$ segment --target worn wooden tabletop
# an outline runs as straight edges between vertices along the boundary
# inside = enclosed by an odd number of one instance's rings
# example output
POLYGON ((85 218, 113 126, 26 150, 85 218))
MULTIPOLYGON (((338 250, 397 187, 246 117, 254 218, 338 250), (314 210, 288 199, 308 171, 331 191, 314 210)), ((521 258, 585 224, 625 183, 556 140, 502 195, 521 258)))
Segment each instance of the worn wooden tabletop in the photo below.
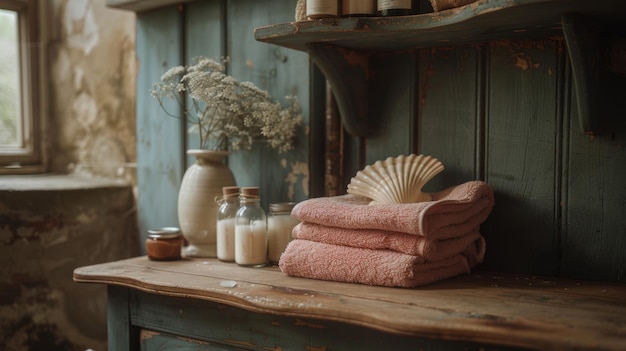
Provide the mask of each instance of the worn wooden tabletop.
POLYGON ((591 349, 596 350, 624 350, 626 346, 626 285, 504 273, 491 273, 479 272, 412 289, 380 287, 288 277, 276 267, 246 268, 212 259, 186 259, 170 262, 149 261, 145 256, 125 260, 77 268, 74 272, 74 280, 78 282, 99 283, 124 286, 155 294, 208 300, 258 312, 305 318, 316 318, 354 324, 391 333, 441 339, 470 341, 547 350, 591 349))

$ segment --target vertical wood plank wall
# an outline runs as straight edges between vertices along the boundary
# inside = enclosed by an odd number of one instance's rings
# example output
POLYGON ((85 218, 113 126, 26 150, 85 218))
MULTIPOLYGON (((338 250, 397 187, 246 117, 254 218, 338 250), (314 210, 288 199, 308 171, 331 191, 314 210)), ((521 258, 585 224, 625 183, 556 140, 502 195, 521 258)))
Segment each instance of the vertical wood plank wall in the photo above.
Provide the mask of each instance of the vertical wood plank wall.
MULTIPOLYGON (((137 36, 136 43, 137 59, 139 67, 137 81, 137 112, 136 117, 137 137, 138 224, 140 232, 140 244, 145 240, 147 229, 165 226, 177 225, 176 203, 178 195, 178 189, 185 165, 184 158, 184 126, 180 120, 167 116, 149 93, 153 83, 157 81, 168 67, 182 64, 182 17, 176 6, 160 10, 137 14, 137 36)), ((177 104, 167 102, 166 107, 175 113, 177 104)), ((144 245, 140 245, 144 251, 144 245)))
MULTIPOLYGON (((374 78, 375 91, 387 91, 386 104, 379 112, 384 121, 367 142, 367 163, 410 151, 432 155, 446 164, 446 170, 428 184, 427 188, 432 191, 475 179, 485 180, 495 189, 496 205, 490 217, 481 229, 487 241, 487 254, 483 269, 626 282, 626 184, 625 123, 618 111, 624 111, 622 101, 613 101, 612 120, 598 136, 582 133, 576 112, 565 42, 557 39, 496 42, 447 48, 423 49, 413 55, 413 67, 382 59, 375 71, 385 71, 385 78, 374 78), (410 81, 404 77, 414 71, 416 75, 410 81), (416 100, 407 104, 407 94, 416 100)), ((623 93, 625 87, 617 85, 611 88, 623 93)))
MULTIPOLYGON (((483 269, 554 275, 587 279, 626 281, 626 119, 618 115, 612 116, 600 134, 591 135, 581 132, 565 43, 560 37, 532 40, 506 41, 374 55, 369 109, 374 112, 373 135, 364 140, 366 163, 411 152, 433 155, 446 164, 446 170, 427 185, 427 190, 433 191, 474 179, 487 180, 496 191, 496 207, 481 229, 487 240, 487 254, 483 269)), ((186 136, 184 125, 163 116, 146 91, 168 67, 186 58, 202 54, 212 57, 231 56, 230 73, 240 80, 251 80, 279 99, 288 94, 296 94, 302 103, 307 126, 312 106, 323 106, 323 101, 309 101, 311 78, 308 56, 304 53, 254 41, 252 31, 256 26, 293 21, 295 3, 282 1, 225 0, 188 3, 181 12, 176 6, 139 14, 137 47, 140 69, 138 84, 138 132, 139 216, 142 233, 149 227, 173 224, 176 220, 176 193, 186 165, 184 152, 195 140, 186 136)), ((263 146, 229 156, 229 163, 240 185, 260 185, 264 203, 305 199, 310 196, 308 184, 324 174, 323 170, 308 170, 309 148, 324 148, 319 143, 308 145, 309 136, 302 130, 296 151, 283 155, 268 152, 263 146)), ((624 86, 614 85, 615 105, 623 106, 624 86)), ((318 130, 324 120, 311 120, 311 128, 318 130)), ((356 150, 351 150, 343 156, 357 158, 356 150)), ((619 110, 609 108, 610 114, 619 110)))
POLYGON ((267 211, 269 203, 305 200, 308 196, 308 143, 306 128, 308 124, 309 108, 308 98, 310 81, 309 76, 309 58, 305 53, 259 42, 254 39, 254 28, 271 24, 294 21, 295 15, 295 4, 289 1, 279 0, 265 1, 249 0, 228 1, 227 27, 231 74, 241 81, 251 81, 262 89, 267 90, 276 100, 284 102, 287 95, 296 95, 302 106, 305 118, 304 125, 297 138, 296 150, 281 154, 272 151, 262 144, 257 144, 250 152, 236 152, 229 157, 229 164, 234 173, 239 186, 261 186, 261 203, 267 211))
MULTIPOLYGON (((210 2, 193 2, 181 7, 182 11, 181 16, 183 19, 182 28, 184 31, 182 36, 184 45, 184 58, 187 63, 192 63, 198 56, 202 56, 217 59, 225 55, 226 49, 225 27, 222 20, 224 15, 225 7, 223 1, 212 1, 210 2)), ((186 140, 185 144, 187 149, 199 148, 199 138, 198 134, 182 133, 186 140)), ((191 156, 187 156, 185 167, 191 165, 196 160, 191 156)), ((187 124, 187 128, 192 127, 187 124)))
MULTIPOLYGON (((270 202, 304 201, 309 195, 308 151, 309 81, 309 59, 307 54, 257 42, 253 35, 254 28, 275 23, 293 21, 295 4, 281 0, 262 1, 250 0, 198 1, 137 13, 137 57, 139 65, 139 75, 137 83, 138 181, 139 228, 143 242, 147 228, 178 225, 177 212, 178 189, 185 170, 195 159, 186 156, 186 149, 198 148, 198 135, 187 133, 188 126, 182 121, 165 115, 148 91, 167 69, 173 66, 192 63, 194 58, 200 55, 215 59, 229 57, 228 72, 240 81, 251 81, 283 103, 285 95, 297 95, 303 109, 304 123, 298 134, 295 150, 280 155, 262 145, 257 145, 251 150, 232 153, 228 162, 239 186, 260 186, 263 207, 267 210, 270 202)), ((168 102, 168 107, 175 111, 177 105, 168 102)))
POLYGON ((558 131, 563 117, 559 115, 560 93, 559 77, 562 71, 558 64, 558 43, 547 41, 543 42, 531 42, 493 43, 489 49, 489 64, 487 74, 487 96, 485 152, 485 178, 498 192, 498 208, 493 210, 494 217, 502 220, 490 222, 489 241, 500 250, 492 250, 490 257, 501 263, 500 268, 552 274, 558 273, 559 198, 558 187, 560 180, 557 172, 560 168, 559 137, 558 131), (512 263, 510 252, 519 257, 519 262, 512 263))

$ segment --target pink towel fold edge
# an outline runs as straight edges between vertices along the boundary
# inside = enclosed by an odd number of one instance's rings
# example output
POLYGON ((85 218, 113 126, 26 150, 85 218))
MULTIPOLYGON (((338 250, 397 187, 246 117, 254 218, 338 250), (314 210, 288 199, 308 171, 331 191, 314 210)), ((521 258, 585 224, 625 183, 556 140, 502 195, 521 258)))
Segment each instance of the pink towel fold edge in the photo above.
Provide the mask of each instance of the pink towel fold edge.
POLYGON ((382 250, 386 249, 400 252, 410 255, 420 256, 429 261, 440 260, 462 252, 470 244, 480 237, 477 226, 468 229, 464 227, 465 232, 457 232, 455 237, 433 240, 417 235, 373 229, 354 229, 330 227, 308 222, 301 222, 292 230, 293 239, 303 239, 331 244, 363 248, 382 250))
POLYGON ((314 198, 298 203, 292 211, 292 216, 303 222, 310 222, 329 226, 356 229, 377 229, 401 232, 425 236, 434 235, 441 235, 452 225, 458 224, 471 220, 482 222, 487 218, 495 203, 492 189, 487 183, 480 181, 471 181, 431 194, 434 201, 410 204, 399 204, 369 205, 369 198, 353 195, 345 195, 330 197, 314 198))

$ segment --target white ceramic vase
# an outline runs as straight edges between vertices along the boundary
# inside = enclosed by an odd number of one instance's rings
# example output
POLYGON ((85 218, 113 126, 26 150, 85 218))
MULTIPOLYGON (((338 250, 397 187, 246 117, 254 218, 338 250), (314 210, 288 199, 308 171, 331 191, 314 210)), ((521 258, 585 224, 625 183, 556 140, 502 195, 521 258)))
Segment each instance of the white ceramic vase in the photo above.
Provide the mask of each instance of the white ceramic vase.
POLYGON ((229 153, 225 151, 197 150, 188 150, 187 155, 193 155, 197 161, 186 170, 181 183, 178 200, 178 216, 180 229, 188 244, 183 249, 183 255, 189 257, 216 257, 216 219, 218 205, 215 200, 216 196, 222 195, 222 186, 235 186, 236 182, 232 172, 223 161, 229 153))

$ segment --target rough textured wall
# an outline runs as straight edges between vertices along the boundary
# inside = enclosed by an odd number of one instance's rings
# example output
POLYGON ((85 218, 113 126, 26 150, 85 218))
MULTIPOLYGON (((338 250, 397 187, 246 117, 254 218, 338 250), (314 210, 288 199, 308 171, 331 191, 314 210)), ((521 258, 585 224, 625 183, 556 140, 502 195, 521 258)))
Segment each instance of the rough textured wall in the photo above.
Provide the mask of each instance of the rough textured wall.
POLYGON ((17 177, 4 177, 0 185, 0 349, 10 351, 81 351, 90 348, 97 351, 106 349, 106 286, 74 283, 72 277, 73 270, 77 267, 120 259, 138 255, 136 227, 135 202, 131 185, 125 182, 72 176, 44 176, 25 182, 17 177))
POLYGON ((40 0, 47 18, 45 32, 48 38, 43 45, 47 52, 48 100, 47 146, 52 172, 64 175, 0 176, 0 350, 15 351, 61 351, 106 350, 106 286, 74 283, 71 272, 77 267, 139 255, 136 204, 134 193, 136 152, 135 121, 135 13, 105 8, 105 0, 40 0))
POLYGON ((48 32, 50 43, 48 50, 50 83, 50 111, 52 121, 50 125, 50 164, 52 173, 76 172, 113 177, 121 177, 134 183, 136 152, 135 139, 135 84, 136 66, 135 43, 135 13, 107 8, 104 0, 53 0, 48 2, 48 32))

